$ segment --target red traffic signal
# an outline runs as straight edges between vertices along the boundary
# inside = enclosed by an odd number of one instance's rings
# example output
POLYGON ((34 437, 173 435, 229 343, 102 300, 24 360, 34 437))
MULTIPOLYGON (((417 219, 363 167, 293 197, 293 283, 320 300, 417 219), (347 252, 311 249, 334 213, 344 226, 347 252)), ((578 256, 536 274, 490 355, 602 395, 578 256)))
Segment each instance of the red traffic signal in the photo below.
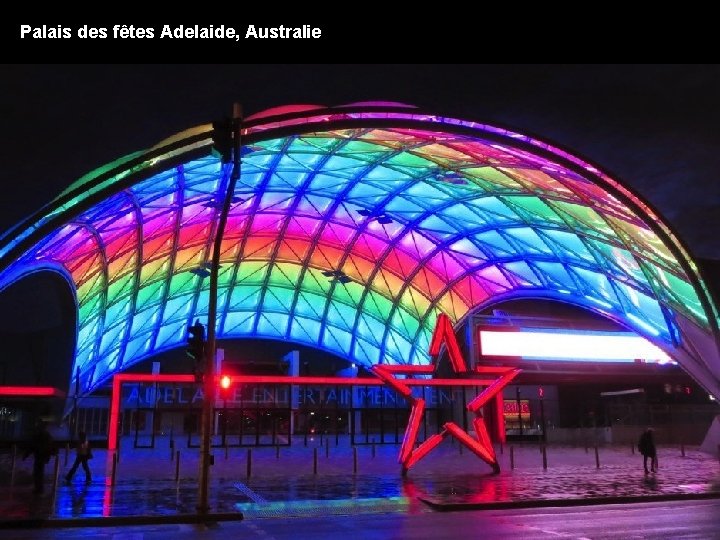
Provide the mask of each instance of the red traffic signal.
POLYGON ((222 375, 220 379, 220 385, 221 389, 225 390, 229 389, 232 383, 232 380, 230 376, 226 375, 222 375))
POLYGON ((201 384, 204 378, 205 364, 205 360, 204 356, 205 350, 205 328, 197 319, 195 324, 189 327, 188 332, 186 354, 193 362, 192 368, 196 383, 201 384))

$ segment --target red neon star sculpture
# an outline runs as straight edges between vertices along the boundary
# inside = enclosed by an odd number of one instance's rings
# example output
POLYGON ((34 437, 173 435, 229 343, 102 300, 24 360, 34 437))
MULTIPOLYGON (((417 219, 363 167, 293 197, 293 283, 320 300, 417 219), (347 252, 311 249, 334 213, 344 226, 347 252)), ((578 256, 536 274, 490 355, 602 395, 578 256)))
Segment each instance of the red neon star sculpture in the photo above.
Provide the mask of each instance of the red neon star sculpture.
MULTIPOLYGON (((460 350, 449 318, 442 313, 438 318, 430 345, 429 352, 433 360, 433 364, 425 366, 377 365, 372 368, 373 372, 385 383, 405 398, 411 405, 411 410, 399 457, 403 474, 447 437, 452 436, 492 467, 497 474, 500 470, 495 452, 483 418, 481 408, 493 398, 501 394, 502 389, 519 373, 519 369, 507 367, 476 366, 474 370, 469 370, 460 350), (453 372, 474 379, 478 376, 495 376, 491 379, 477 378, 478 386, 486 387, 467 405, 467 409, 475 414, 473 425, 476 439, 453 422, 446 422, 440 432, 431 436, 415 449, 419 428, 425 409, 425 399, 413 397, 410 386, 394 376, 419 374, 434 375, 441 346, 445 343, 453 372)), ((448 379, 448 386, 453 386, 452 381, 457 379, 448 379)))

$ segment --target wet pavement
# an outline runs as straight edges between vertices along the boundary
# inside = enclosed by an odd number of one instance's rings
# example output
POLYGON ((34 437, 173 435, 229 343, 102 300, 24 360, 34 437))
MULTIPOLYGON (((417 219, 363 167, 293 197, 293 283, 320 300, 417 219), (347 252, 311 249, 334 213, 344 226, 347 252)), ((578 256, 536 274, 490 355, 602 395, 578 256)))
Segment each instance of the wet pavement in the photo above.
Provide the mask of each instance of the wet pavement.
MULTIPOLYGON (((310 439, 306 447, 302 438, 285 447, 233 448, 214 448, 215 462, 211 470, 210 513, 241 518, 281 517, 358 513, 425 513, 446 505, 452 508, 493 506, 501 503, 542 505, 568 501, 720 496, 720 461, 693 448, 668 447, 659 448, 660 471, 647 475, 642 470, 642 458, 628 447, 599 447, 596 459, 595 448, 549 446, 546 450, 546 470, 543 466, 543 456, 539 445, 516 445, 504 447, 499 455, 502 472, 494 476, 489 467, 468 451, 447 440, 402 477, 397 460, 399 445, 363 445, 352 448, 347 439, 310 439)), ((198 458, 197 449, 181 448, 179 465, 167 441, 159 441, 155 449, 131 449, 131 439, 123 443, 112 486, 112 461, 104 450, 96 449, 91 463, 92 481, 87 484, 80 469, 69 486, 61 482, 74 457, 71 451, 65 466, 65 450, 58 457, 58 485, 53 490, 54 460, 47 466, 46 494, 35 497, 31 492, 31 460, 17 461, 11 487, 9 454, 0 455, 0 521, 8 523, 18 520, 38 519, 56 523, 91 518, 116 518, 135 516, 183 516, 196 514, 198 458)))

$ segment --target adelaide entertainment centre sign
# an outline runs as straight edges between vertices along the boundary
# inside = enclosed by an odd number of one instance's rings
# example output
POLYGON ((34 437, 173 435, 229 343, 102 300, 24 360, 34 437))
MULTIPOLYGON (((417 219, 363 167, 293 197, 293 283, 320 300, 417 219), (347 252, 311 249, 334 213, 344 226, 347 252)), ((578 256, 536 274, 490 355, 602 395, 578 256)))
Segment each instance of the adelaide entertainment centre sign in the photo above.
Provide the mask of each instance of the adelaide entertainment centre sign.
MULTIPOLYGON (((338 388, 318 386, 283 386, 245 385, 228 390, 226 403, 233 406, 308 407, 378 408, 387 407, 395 407, 408 408, 407 402, 393 390, 389 388, 364 386, 338 388)), ((199 406, 204 398, 202 388, 195 385, 178 384, 174 385, 145 383, 127 383, 123 385, 121 400, 123 407, 143 408, 152 407, 174 408, 199 406)), ((413 392, 417 397, 425 399, 429 407, 449 407, 456 401, 462 400, 462 390, 436 387, 414 387, 413 392)), ((218 397, 219 401, 223 401, 222 395, 218 397)))

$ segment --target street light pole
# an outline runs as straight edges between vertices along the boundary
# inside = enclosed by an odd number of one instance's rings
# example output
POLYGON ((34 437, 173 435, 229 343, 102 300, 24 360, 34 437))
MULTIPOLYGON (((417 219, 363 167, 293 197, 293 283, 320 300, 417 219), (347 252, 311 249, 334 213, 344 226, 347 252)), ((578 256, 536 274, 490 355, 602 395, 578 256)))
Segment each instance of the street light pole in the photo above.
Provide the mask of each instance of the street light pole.
POLYGON ((542 437, 542 441, 546 443, 546 425, 544 405, 544 391, 541 386, 539 389, 539 393, 540 409, 541 415, 542 437))
POLYGON ((208 319, 207 328, 207 337, 205 353, 204 391, 201 420, 201 442, 199 472, 198 501, 197 510, 199 514, 204 515, 209 512, 208 498, 209 486, 209 470, 211 463, 210 444, 213 427, 213 415, 215 400, 215 370, 217 302, 218 275, 222 241, 231 204, 237 180, 240 176, 240 160, 242 109, 240 103, 234 103, 233 108, 233 116, 231 124, 233 145, 233 166, 220 213, 215 234, 210 272, 208 319))
POLYGON ((522 438, 523 434, 522 416, 521 401, 520 387, 518 385, 516 388, 516 399, 518 415, 519 437, 522 438))

